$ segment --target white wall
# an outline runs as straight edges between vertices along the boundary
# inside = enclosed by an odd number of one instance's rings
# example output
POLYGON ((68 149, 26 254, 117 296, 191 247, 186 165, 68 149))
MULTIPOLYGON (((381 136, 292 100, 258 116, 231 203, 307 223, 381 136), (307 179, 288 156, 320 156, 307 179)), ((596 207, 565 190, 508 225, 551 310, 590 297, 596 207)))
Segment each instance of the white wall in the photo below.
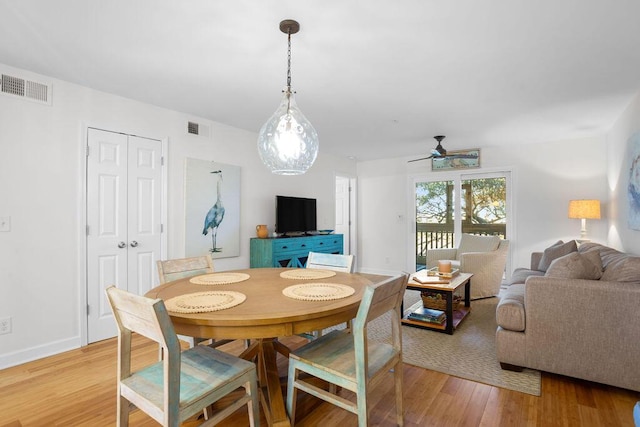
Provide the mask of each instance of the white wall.
POLYGON ((610 193, 610 198, 607 213, 611 219, 608 232, 610 244, 615 247, 624 251, 640 255, 640 231, 629 229, 628 224, 628 211, 629 207, 627 195, 629 180, 630 160, 629 155, 630 151, 629 142, 630 137, 640 131, 640 93, 635 96, 621 116, 612 128, 607 137, 608 143, 608 182, 610 193))
MULTIPOLYGON (((606 203, 608 199, 608 191, 606 181, 606 144, 604 138, 585 139, 533 144, 514 147, 483 147, 481 154, 481 168, 473 170, 478 172, 503 169, 512 170, 513 199, 515 227, 513 236, 509 236, 513 267, 528 266, 531 252, 541 250, 559 239, 567 240, 579 238, 581 225, 579 220, 567 219, 568 200, 586 198, 600 199, 604 204, 605 217, 601 220, 592 220, 586 223, 590 240, 606 243, 607 233, 606 203)), ((408 253, 412 243, 408 241, 410 226, 414 213, 408 208, 413 195, 410 188, 413 182, 410 177, 422 175, 427 178, 437 178, 441 172, 431 172, 429 162, 407 163, 408 158, 358 163, 359 202, 360 269, 367 271, 396 271, 408 269, 414 254, 408 253)))
MULTIPOLYGON (((12 334, 0 335, 0 368, 77 347, 81 344, 84 314, 83 210, 84 130, 90 126, 168 140, 168 258, 184 256, 184 164, 187 157, 211 160, 241 166, 241 253, 239 257, 215 260, 217 270, 249 267, 249 239, 255 236, 255 224, 267 224, 273 232, 276 194, 318 198, 318 228, 334 229, 334 178, 336 174, 355 175, 355 162, 323 154, 321 146, 317 162, 306 175, 297 177, 274 176, 261 165, 256 147, 256 134, 185 114, 156 107, 1 65, 2 72, 53 84, 53 105, 49 106, 0 95, 0 217, 11 217, 11 232, 0 232, 0 317, 12 316, 12 334), (198 137, 185 133, 188 119, 212 126, 212 138, 198 137)), ((271 112, 265 111, 265 120, 271 112)))

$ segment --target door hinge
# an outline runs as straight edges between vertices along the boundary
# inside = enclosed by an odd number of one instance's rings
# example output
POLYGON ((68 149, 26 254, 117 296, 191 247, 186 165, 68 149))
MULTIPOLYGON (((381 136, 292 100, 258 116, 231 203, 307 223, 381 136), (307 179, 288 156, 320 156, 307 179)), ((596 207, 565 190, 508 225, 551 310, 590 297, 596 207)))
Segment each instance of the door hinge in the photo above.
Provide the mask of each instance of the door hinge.
POLYGON ((160 224, 160 233, 163 233, 164 232, 164 228, 163 224, 160 224))
POLYGON ((88 317, 90 314, 90 306, 88 303, 86 307, 87 315, 88 317))
POLYGON ((161 156, 160 160, 161 162, 161 166, 164 166, 164 156, 161 156))
POLYGON ((89 236, 90 234, 90 227, 88 224, 86 227, 86 235, 89 236))
POLYGON ((90 146, 88 145, 87 144, 86 151, 86 157, 89 157, 90 150, 90 146))

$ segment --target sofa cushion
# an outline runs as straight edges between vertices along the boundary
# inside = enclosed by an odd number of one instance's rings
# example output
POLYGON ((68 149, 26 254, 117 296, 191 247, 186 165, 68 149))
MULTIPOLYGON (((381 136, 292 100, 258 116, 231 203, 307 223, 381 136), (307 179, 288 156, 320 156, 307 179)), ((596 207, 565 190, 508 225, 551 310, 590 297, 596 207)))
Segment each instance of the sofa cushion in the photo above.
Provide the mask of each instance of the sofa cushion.
POLYGON ((546 272, 549 267, 554 260, 561 257, 577 251, 577 246, 575 240, 564 243, 560 241, 549 247, 545 249, 539 264, 538 270, 546 272))
POLYGON ((526 279, 530 276, 543 276, 545 273, 541 271, 524 268, 518 268, 514 270, 509 281, 508 285, 511 286, 511 285, 525 283, 526 279))
POLYGON ((583 253, 574 252, 556 259, 551 264, 547 270, 545 276, 573 279, 579 279, 598 280, 602 275, 602 264, 599 252, 595 251, 583 253))
POLYGON ((478 252, 488 252, 495 251, 498 247, 500 243, 500 236, 480 236, 463 233, 461 239, 457 252, 457 258, 459 261, 461 253, 478 252))
POLYGON ((625 256, 627 257, 612 261, 608 264, 600 280, 607 281, 630 282, 640 282, 640 257, 625 256))
POLYGON ((593 252, 597 251, 600 255, 602 262, 603 268, 606 269, 609 264, 615 261, 617 261, 630 256, 625 253, 616 250, 610 247, 605 246, 597 243, 587 242, 581 244, 578 249, 579 252, 584 253, 589 252, 593 252))
POLYGON ((524 304, 525 284, 517 284, 510 286, 500 300, 496 309, 496 319, 498 326, 508 330, 521 332, 525 330, 525 309, 524 304))

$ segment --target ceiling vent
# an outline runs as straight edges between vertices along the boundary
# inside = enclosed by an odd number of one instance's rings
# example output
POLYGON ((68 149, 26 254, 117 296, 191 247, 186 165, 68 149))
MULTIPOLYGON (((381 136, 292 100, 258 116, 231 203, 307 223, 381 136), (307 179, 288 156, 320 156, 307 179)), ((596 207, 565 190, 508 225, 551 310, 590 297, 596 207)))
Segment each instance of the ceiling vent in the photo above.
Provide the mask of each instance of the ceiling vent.
POLYGON ((211 134, 210 126, 191 121, 188 121, 187 126, 187 132, 188 134, 200 136, 210 138, 211 134))
POLYGON ((37 82, 5 74, 0 74, 0 93, 25 99, 44 104, 51 105, 51 85, 37 82))

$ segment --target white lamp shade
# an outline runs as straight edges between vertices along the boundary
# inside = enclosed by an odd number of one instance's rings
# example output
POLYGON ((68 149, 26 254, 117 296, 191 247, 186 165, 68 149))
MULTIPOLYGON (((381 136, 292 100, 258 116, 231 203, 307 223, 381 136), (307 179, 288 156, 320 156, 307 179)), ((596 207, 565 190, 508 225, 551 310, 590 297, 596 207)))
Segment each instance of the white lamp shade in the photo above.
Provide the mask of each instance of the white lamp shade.
POLYGON ((318 137, 314 128, 297 107, 293 94, 289 90, 285 90, 284 95, 278 108, 268 121, 261 128, 258 137, 258 151, 262 161, 272 173, 283 175, 295 175, 304 174, 313 164, 317 156, 319 145, 318 137))

